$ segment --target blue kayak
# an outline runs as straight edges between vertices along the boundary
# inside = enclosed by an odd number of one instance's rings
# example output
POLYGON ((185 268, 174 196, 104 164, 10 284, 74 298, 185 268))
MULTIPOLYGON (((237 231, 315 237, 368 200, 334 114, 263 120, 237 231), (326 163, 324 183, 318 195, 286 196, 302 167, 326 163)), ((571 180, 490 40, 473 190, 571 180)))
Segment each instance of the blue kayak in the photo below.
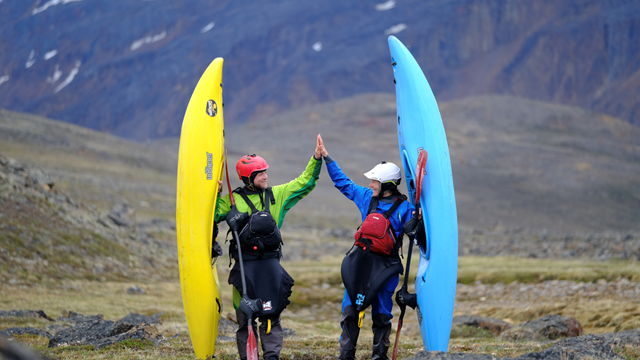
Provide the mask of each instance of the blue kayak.
POLYGON ((419 65, 405 46, 394 35, 388 38, 396 86, 397 114, 397 124, 399 148, 411 201, 415 201, 415 176, 418 153, 422 150, 428 151, 428 158, 420 196, 420 204, 422 208, 427 238, 426 246, 420 248, 420 260, 415 284, 418 305, 417 314, 425 350, 447 352, 450 336, 457 280, 458 250, 458 235, 457 214, 449 150, 444 128, 438 106, 432 91, 419 65))

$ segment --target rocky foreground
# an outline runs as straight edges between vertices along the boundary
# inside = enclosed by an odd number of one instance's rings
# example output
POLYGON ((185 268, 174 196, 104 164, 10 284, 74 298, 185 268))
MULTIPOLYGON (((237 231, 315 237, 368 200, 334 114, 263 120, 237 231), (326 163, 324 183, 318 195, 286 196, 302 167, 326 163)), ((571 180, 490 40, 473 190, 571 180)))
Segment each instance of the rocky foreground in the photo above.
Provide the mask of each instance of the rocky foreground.
MULTIPOLYGON (((584 335, 583 327, 576 319, 558 315, 548 315, 541 318, 516 325, 512 325, 499 319, 465 315, 454 317, 452 337, 459 333, 459 328, 475 328, 488 331, 498 336, 499 340, 508 342, 521 341, 535 341, 545 345, 546 349, 539 352, 525 354, 515 358, 519 360, 558 359, 626 359, 615 352, 628 347, 640 349, 640 329, 630 330, 614 333, 584 335)), ((19 338, 22 334, 47 338, 49 348, 89 345, 96 349, 130 340, 146 341, 151 344, 157 345, 167 340, 161 333, 157 326, 162 323, 161 313, 148 316, 132 313, 116 321, 105 320, 102 315, 87 316, 69 311, 56 319, 52 319, 40 310, 12 310, 0 312, 0 319, 38 318, 47 320, 51 323, 43 329, 28 327, 13 327, 0 331, 0 353, 11 359, 19 360, 37 358, 36 354, 3 339, 19 338)), ((421 351, 409 359, 458 359, 462 360, 501 359, 490 354, 456 353, 449 353, 421 351)), ((222 317, 218 342, 234 341, 233 334, 237 328, 237 324, 222 317)), ((286 336, 295 336, 295 331, 286 328, 286 336)))

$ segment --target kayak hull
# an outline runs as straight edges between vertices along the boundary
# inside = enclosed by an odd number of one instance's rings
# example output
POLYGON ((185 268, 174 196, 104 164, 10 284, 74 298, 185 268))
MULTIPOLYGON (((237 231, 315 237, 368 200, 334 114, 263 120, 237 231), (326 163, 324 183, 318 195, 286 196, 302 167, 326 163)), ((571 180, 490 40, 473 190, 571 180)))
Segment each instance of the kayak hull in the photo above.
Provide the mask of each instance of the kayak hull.
POLYGON ((183 121, 180 142, 177 182, 176 226, 181 287, 184 309, 195 354, 198 359, 212 358, 215 353, 215 346, 222 307, 219 282, 215 262, 212 266, 211 254, 214 211, 218 193, 218 180, 222 179, 224 152, 224 127, 222 105, 222 74, 223 58, 217 58, 207 68, 196 86, 189 103, 183 121))
POLYGON ((443 124, 436 100, 426 78, 415 59, 407 49, 397 38, 390 36, 388 40, 392 59, 396 89, 398 143, 411 199, 416 192, 412 187, 419 151, 424 150, 429 152, 420 197, 427 237, 427 246, 420 249, 420 261, 415 284, 418 304, 417 313, 425 350, 447 352, 449 342, 455 297, 457 278, 458 250, 458 235, 457 214, 449 150, 443 124))

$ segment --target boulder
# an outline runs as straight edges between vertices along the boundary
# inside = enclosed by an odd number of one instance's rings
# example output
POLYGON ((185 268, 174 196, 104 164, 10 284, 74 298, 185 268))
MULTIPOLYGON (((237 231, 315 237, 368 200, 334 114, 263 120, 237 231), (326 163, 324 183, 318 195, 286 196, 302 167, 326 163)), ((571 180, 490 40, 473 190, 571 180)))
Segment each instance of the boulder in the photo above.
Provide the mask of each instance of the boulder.
POLYGON ((496 335, 500 335, 502 332, 511 327, 511 324, 499 319, 478 316, 468 315, 462 315, 453 317, 452 326, 471 326, 479 328, 490 331, 496 335))
POLYGON ((136 225, 136 221, 135 210, 125 199, 123 202, 115 204, 112 208, 108 216, 115 224, 121 227, 132 227, 136 225))
POLYGON ((56 319, 57 321, 72 322, 76 323, 76 324, 88 321, 97 320, 101 320, 104 318, 102 314, 99 314, 88 316, 71 311, 67 311, 65 310, 60 317, 56 319))
POLYGON ((582 360, 590 360, 594 359, 609 360, 625 360, 625 358, 614 352, 610 342, 607 341, 606 337, 593 335, 584 336, 562 339, 549 348, 537 353, 532 353, 526 354, 514 359, 521 360, 565 359, 582 360))
POLYGON ((160 312, 150 316, 147 316, 135 313, 130 313, 121 319, 116 322, 116 324, 124 324, 133 326, 145 324, 160 324, 161 322, 160 316, 164 313, 160 312))
POLYGON ((34 335, 44 337, 51 339, 53 336, 49 333, 43 330, 38 329, 30 327, 13 327, 0 331, 0 336, 7 338, 12 337, 16 335, 34 335))
MULTIPOLYGON (((221 316, 218 328, 219 333, 234 333, 234 335, 238 328, 238 327, 237 323, 227 318, 221 316)), ((220 340, 220 335, 219 338, 220 340)))
POLYGON ((46 319, 50 321, 55 321, 55 320, 46 315, 43 310, 0 310, 0 318, 15 317, 41 318, 46 319))
POLYGON ((94 345, 96 349, 119 342, 132 339, 146 340, 150 340, 156 343, 164 339, 154 325, 143 324, 134 326, 125 322, 115 322, 106 320, 96 319, 79 323, 74 327, 62 330, 57 333, 50 339, 48 347, 53 348, 63 346, 94 345))
POLYGON ((142 295, 146 294, 146 291, 143 289, 137 286, 134 285, 127 289, 127 293, 133 295, 142 295))
POLYGON ((583 330, 581 324, 574 318, 557 315, 547 315, 547 316, 512 327, 500 334, 499 339, 512 341, 519 340, 539 340, 543 339, 554 340, 561 338, 579 336, 583 334, 583 330))

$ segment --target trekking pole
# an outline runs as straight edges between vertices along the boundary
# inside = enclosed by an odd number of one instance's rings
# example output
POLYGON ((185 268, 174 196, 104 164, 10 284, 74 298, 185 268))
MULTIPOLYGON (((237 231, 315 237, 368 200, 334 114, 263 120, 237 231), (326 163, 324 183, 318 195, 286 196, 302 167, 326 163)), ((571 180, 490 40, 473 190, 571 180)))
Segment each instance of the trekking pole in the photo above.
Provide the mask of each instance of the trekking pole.
MULTIPOLYGON (((238 252, 238 257, 240 266, 242 287, 242 296, 239 307, 242 311, 243 308, 251 310, 248 316, 248 330, 249 334, 248 338, 246 351, 248 360, 258 360, 257 343, 252 327, 253 313, 261 310, 258 305, 256 300, 251 301, 248 298, 246 286, 245 274, 241 247, 238 234, 236 230, 232 228, 232 231, 238 252)), ((225 167, 226 177, 231 205, 231 210, 236 206, 229 180, 228 167, 228 159, 226 149, 225 152, 225 167)))
MULTIPOLYGON (((397 360, 398 344, 406 308, 408 302, 415 301, 415 294, 409 294, 407 289, 410 270, 413 242, 412 240, 409 245, 407 259, 406 272, 404 278, 403 285, 397 294, 396 301, 401 309, 401 313, 399 317, 392 356, 392 360, 397 360), (399 296, 402 301, 397 301, 399 296)), ((416 186, 415 209, 416 213, 420 211, 420 198, 426 163, 428 155, 425 150, 421 150, 418 157, 416 172, 416 186)), ((417 226, 420 226, 419 222, 417 226)))

